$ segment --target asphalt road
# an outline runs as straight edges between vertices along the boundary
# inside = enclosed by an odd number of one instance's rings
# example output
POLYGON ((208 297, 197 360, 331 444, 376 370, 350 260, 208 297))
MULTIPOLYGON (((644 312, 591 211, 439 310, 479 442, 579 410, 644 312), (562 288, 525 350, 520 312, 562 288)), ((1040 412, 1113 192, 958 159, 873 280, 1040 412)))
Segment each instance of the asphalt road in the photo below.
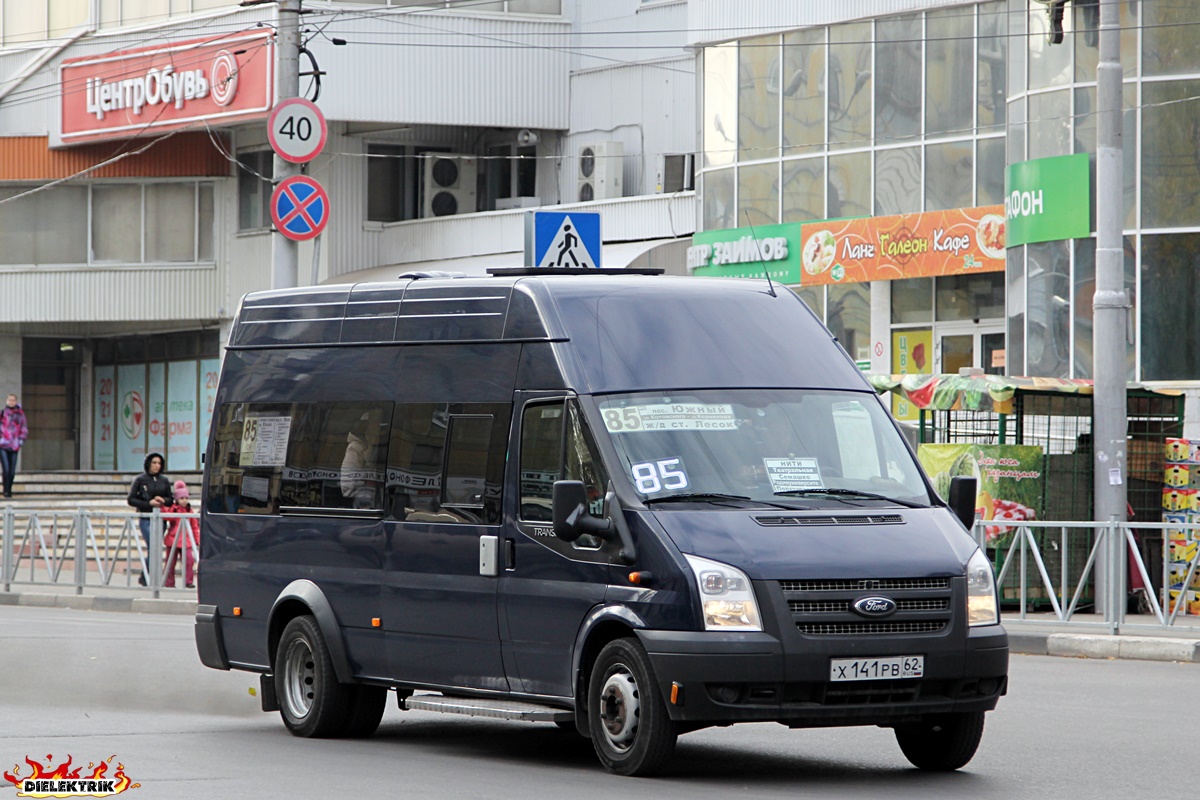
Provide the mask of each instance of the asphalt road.
MULTIPOLYGON (((257 685, 257 675, 206 670, 196 659, 190 618, 0 605, 0 773, 17 765, 27 774, 26 755, 44 763, 71 755, 76 766, 115 756, 139 787, 123 795, 132 798, 288 797, 491 798, 643 798, 691 800, 708 796, 815 798, 1088 798, 1170 797, 1181 791, 1192 773, 1192 731, 1200 705, 1200 664, 1013 656, 1010 693, 989 717, 980 751, 962 772, 930 776, 910 768, 887 729, 865 728, 791 731, 773 723, 700 731, 682 737, 666 776, 653 779, 618 778, 602 771, 587 741, 546 724, 491 721, 389 708, 377 736, 365 741, 302 740, 287 734, 276 714, 263 714, 248 690, 257 685)), ((0 800, 16 791, 0 780, 0 800)))

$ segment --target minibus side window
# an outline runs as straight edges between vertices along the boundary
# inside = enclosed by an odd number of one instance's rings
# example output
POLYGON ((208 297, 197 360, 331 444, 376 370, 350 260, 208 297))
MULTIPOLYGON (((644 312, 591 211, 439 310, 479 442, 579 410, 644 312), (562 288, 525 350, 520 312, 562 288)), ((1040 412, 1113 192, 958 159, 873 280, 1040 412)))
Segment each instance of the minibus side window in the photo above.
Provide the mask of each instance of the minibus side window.
POLYGON ((408 521, 497 524, 500 520, 504 461, 511 410, 508 404, 472 403, 400 403, 395 406, 392 423, 385 496, 385 506, 393 518, 408 521))
POLYGON ((278 512, 280 501, 280 481, 284 466, 293 412, 292 404, 264 404, 226 403, 219 408, 216 417, 213 449, 209 462, 210 475, 208 509, 215 513, 272 514, 278 512))
POLYGON ((283 469, 280 492, 282 508, 382 510, 384 477, 391 412, 391 403, 358 403, 330 402, 297 405, 291 422, 286 464, 283 469))

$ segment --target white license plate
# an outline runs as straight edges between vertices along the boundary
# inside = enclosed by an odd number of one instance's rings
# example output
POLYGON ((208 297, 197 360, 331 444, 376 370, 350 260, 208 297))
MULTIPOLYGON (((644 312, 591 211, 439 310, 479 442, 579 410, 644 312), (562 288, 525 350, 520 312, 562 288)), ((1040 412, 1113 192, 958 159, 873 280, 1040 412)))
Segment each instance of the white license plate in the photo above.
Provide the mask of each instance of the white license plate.
POLYGON ((924 673, 924 656, 917 655, 875 658, 849 659, 831 659, 831 680, 835 682, 877 680, 921 678, 924 673))

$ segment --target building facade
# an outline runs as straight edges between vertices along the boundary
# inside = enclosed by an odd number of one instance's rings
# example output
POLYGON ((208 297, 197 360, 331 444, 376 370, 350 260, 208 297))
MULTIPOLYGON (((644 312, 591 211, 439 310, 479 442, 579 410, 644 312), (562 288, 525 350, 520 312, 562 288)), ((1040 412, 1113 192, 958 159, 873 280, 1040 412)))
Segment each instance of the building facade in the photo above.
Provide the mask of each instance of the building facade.
MULTIPOLYGON (((1018 376, 1092 378, 1092 301, 1095 273, 1094 199, 1099 5, 1072 0, 1064 9, 1062 43, 1052 43, 1051 7, 1039 0, 993 0, 971 3, 928 0, 808 4, 800 11, 765 2, 695 3, 691 19, 701 60, 701 230, 897 215, 906 221, 948 209, 981 209, 1006 202, 1006 171, 1071 156, 1083 171, 1068 199, 1091 225, 1008 246, 1003 268, 915 277, 907 267, 874 282, 828 281, 799 269, 797 290, 840 338, 852 355, 873 372, 955 372, 963 366, 1018 376)), ((1200 51, 1190 34, 1200 21, 1200 4, 1119 2, 1124 83, 1124 172, 1126 287, 1130 302, 1128 380, 1192 388, 1200 374, 1190 283, 1200 264, 1200 214, 1191 185, 1200 162, 1195 126, 1200 117, 1200 51)), ((1195 426, 1195 402, 1188 402, 1189 426, 1195 426)))
MULTIPOLYGON (((271 288, 273 160, 265 125, 274 97, 276 6, 191 0, 44 0, 0 4, 0 390, 21 393, 33 431, 22 455, 24 469, 140 470, 146 452, 161 450, 176 470, 198 468, 225 334, 244 292, 271 288)), ((407 271, 436 268, 470 272, 522 263, 526 209, 544 206, 602 208, 605 265, 679 262, 696 225, 690 174, 663 185, 661 153, 674 168, 695 149, 695 54, 686 49, 686 3, 593 3, 564 0, 381 2, 309 3, 304 17, 301 94, 316 100, 330 126, 323 152, 305 168, 330 195, 329 224, 318 240, 300 244, 298 283, 386 279, 407 271)))
MULTIPOLYGON (((316 100, 330 126, 323 152, 305 168, 330 194, 329 225, 319 239, 299 245, 299 284, 386 279, 422 268, 479 272, 522 262, 526 210, 544 207, 602 212, 605 266, 656 265, 676 274, 769 274, 801 295, 865 369, 875 372, 954 372, 963 367, 1045 377, 1091 377, 1091 302, 1095 274, 1094 177, 1098 5, 1074 0, 1065 7, 1062 43, 1050 44, 1051 16, 1042 0, 849 0, 792 4, 769 0, 387 0, 313 3, 304 17, 301 94, 316 100), (1053 159, 1068 159, 1072 220, 1004 247, 983 234, 1006 220, 1014 176, 1052 173, 1053 159), (904 262, 885 271, 854 260, 870 241, 887 241, 904 262), (852 232, 863 247, 824 259, 834 230, 852 232), (745 247, 778 240, 766 269, 745 247)), ((21 392, 34 434, 23 455, 25 469, 138 469, 147 451, 162 448, 176 470, 198 466, 222 343, 242 294, 271 287, 273 162, 265 122, 274 97, 276 6, 202 0, 40 0, 0 3, 0 392, 21 392)), ((1189 290, 1200 254, 1196 120, 1200 118, 1199 4, 1120 0, 1125 116, 1126 280, 1130 301, 1128 378, 1192 389, 1200 375, 1200 331, 1189 290)))

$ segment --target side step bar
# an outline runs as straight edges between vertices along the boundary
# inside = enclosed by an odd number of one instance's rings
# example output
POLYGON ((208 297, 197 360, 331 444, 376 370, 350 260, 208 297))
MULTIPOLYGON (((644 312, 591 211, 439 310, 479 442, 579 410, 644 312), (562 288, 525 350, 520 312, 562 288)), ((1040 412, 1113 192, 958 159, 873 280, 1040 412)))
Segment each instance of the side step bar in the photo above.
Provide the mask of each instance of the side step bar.
POLYGON ((566 709, 526 702, 483 698, 450 697, 433 694, 423 694, 408 697, 403 700, 403 707, 408 710, 422 710, 498 719, 543 722, 567 722, 574 720, 574 712, 566 709))

